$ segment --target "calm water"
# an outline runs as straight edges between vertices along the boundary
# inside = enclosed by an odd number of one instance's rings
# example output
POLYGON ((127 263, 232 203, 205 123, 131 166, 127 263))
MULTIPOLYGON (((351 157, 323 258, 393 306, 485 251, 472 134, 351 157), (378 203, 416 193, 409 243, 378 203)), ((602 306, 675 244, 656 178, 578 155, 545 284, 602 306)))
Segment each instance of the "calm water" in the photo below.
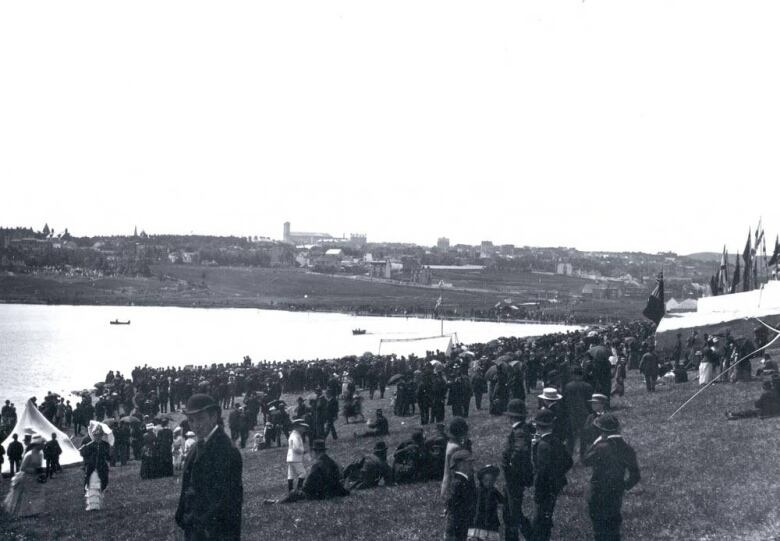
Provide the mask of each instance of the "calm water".
MULTIPOLYGON (((128 375, 134 366, 145 363, 154 366, 240 362, 244 355, 250 355, 254 361, 325 358, 379 351, 381 338, 392 339, 435 336, 441 332, 439 321, 413 318, 363 317, 331 313, 310 313, 247 309, 205 309, 162 307, 0 305, 0 400, 10 399, 19 407, 32 395, 42 396, 48 390, 65 395, 76 389, 90 388, 112 368, 128 375), (112 319, 131 320, 131 325, 108 325, 112 319), (362 336, 352 336, 352 328, 364 328, 369 332, 362 336)), ((551 325, 445 321, 444 333, 456 333, 459 340, 466 343, 483 342, 502 336, 532 336, 567 330, 565 326, 551 325)), ((446 341, 431 341, 382 343, 382 353, 424 354, 427 349, 445 348, 446 341)))

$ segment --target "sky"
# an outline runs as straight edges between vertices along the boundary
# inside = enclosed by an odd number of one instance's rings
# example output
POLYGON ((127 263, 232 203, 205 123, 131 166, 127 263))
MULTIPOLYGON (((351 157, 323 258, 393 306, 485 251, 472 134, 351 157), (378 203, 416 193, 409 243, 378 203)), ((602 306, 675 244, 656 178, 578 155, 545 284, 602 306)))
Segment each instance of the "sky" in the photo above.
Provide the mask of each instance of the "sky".
POLYGON ((476 244, 483 240, 533 246, 571 246, 586 250, 675 251, 679 253, 743 249, 748 229, 762 217, 771 240, 780 226, 775 216, 780 175, 780 35, 778 2, 698 1, 555 1, 235 2, 161 1, 7 2, 0 4, 0 225, 43 227, 44 222, 77 235, 130 234, 135 225, 149 232, 282 236, 282 222, 290 220, 293 230, 367 234, 369 241, 398 241, 432 245, 440 235, 456 243, 476 244))

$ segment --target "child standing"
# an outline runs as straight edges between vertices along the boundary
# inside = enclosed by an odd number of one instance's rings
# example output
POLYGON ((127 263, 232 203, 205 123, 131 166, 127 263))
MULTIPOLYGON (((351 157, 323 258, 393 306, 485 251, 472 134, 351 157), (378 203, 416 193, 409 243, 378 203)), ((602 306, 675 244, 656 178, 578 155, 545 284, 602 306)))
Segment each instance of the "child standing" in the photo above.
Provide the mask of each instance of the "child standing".
POLYGON ((468 541, 500 541, 499 533, 500 525, 498 517, 498 506, 504 504, 504 497, 495 487, 496 478, 500 472, 500 467, 493 465, 487 465, 478 471, 477 477, 478 481, 475 518, 472 527, 468 531, 468 541))
POLYGON ((448 487, 448 492, 446 500, 447 517, 445 535, 445 541, 466 541, 469 529, 472 525, 475 514, 476 502, 476 490, 473 479, 473 459, 470 451, 462 449, 452 454, 450 458, 451 480, 448 487))
POLYGON ((288 486, 288 491, 292 492, 294 488, 294 482, 297 478, 297 488, 301 490, 306 474, 306 470, 304 464, 305 457, 308 456, 306 452, 306 448, 303 441, 303 433, 310 427, 300 419, 294 419, 292 422, 292 430, 288 438, 288 451, 286 459, 288 470, 287 476, 288 486))

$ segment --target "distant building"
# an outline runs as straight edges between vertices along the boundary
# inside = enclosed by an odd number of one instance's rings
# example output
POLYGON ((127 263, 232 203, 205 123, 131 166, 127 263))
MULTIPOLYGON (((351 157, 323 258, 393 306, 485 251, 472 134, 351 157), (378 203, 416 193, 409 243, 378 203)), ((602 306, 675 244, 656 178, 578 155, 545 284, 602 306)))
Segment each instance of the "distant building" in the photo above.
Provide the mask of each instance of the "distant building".
POLYGON ((371 277, 377 278, 381 278, 390 279, 392 276, 392 264, 390 260, 385 260, 381 261, 370 261, 371 269, 371 277))
POLYGON ((350 234, 350 236, 348 244, 350 248, 357 250, 363 250, 367 243, 367 236, 364 234, 350 234))
POLYGON ((500 248, 500 252, 502 256, 510 256, 514 255, 515 246, 512 244, 503 244, 500 248))
POLYGON ((482 241, 480 247, 480 258, 492 258, 495 254, 495 247, 491 241, 482 241))
POLYGON ((316 244, 321 242, 334 240, 333 236, 327 233, 309 232, 295 232, 291 231, 291 226, 290 222, 285 222, 283 225, 283 240, 285 242, 297 245, 307 245, 316 244))
POLYGON ((560 275, 573 276, 573 269, 571 263, 557 263, 556 274, 560 275))
POLYGON ((450 243, 449 238, 445 237, 440 237, 437 241, 437 248, 442 251, 448 251, 450 247, 450 243))

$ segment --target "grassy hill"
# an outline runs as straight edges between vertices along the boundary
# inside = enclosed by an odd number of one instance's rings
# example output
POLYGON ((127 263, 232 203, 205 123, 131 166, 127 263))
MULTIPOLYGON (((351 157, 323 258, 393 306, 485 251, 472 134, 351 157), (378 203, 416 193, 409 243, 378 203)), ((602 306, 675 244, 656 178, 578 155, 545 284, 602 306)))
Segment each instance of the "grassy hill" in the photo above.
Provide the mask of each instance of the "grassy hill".
MULTIPOLYGON (((625 439, 636 449, 643 479, 625 498, 623 538, 633 540, 752 540, 775 539, 780 535, 780 483, 775 465, 780 419, 725 421, 724 411, 750 407, 760 391, 760 383, 714 385, 670 423, 665 418, 699 388, 695 382, 660 388, 655 394, 646 394, 637 372, 630 373, 625 398, 615 400, 615 412, 623 423, 625 439)), ((336 501, 267 506, 261 501, 282 496, 286 490, 285 447, 258 452, 243 451, 245 502, 243 508, 243 539, 269 539, 440 540, 444 524, 437 482, 361 491, 336 501)), ((180 489, 179 478, 140 481, 137 462, 111 470, 106 510, 87 514, 83 509, 83 479, 79 469, 71 469, 47 484, 47 512, 37 519, 0 520, 0 537, 7 540, 174 539, 173 517, 180 489)), ((569 476, 569 483, 555 509, 553 538, 570 540, 593 539, 585 499, 589 471, 577 463, 569 476)), ((510 420, 472 411, 469 421, 477 465, 500 462, 500 451, 510 420)), ((364 427, 339 424, 339 442, 328 441, 331 454, 342 466, 373 446, 373 440, 354 441, 351 433, 364 427)), ((418 418, 390 418, 389 446, 394 447, 419 425, 418 418)), ((366 412, 378 406, 390 410, 390 393, 382 400, 366 401, 366 412)), ((525 514, 532 514, 531 494, 524 503, 525 514)), ((2 497, 10 485, 5 479, 0 487, 2 497)), ((528 398, 529 409, 535 411, 535 400, 528 398)))

